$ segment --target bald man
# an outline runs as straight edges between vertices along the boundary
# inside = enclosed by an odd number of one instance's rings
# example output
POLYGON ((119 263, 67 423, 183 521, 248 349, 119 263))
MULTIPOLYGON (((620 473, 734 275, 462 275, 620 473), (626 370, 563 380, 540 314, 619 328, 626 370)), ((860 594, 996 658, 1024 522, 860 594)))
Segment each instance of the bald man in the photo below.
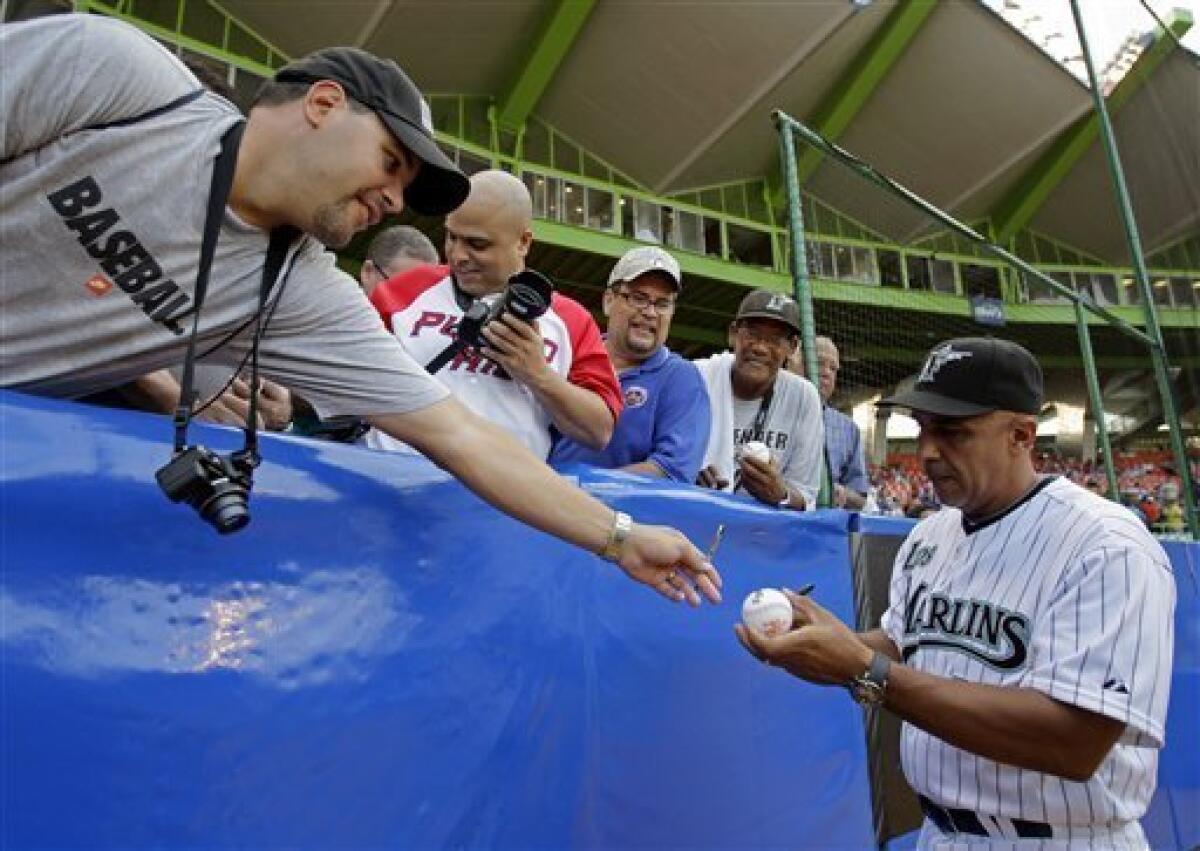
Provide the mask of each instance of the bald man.
MULTIPOLYGON (((474 411, 513 434, 541 459, 549 455, 554 431, 590 448, 601 449, 608 443, 621 410, 621 390, 596 323, 588 311, 573 300, 555 292, 549 310, 531 325, 509 314, 492 321, 482 331, 487 344, 481 351, 463 351, 436 373, 437 378, 474 411)), ((518 178, 504 171, 490 170, 473 174, 467 201, 446 217, 444 252, 448 266, 423 265, 387 280, 372 291, 371 300, 389 328, 418 363, 429 364, 453 341, 459 320, 474 300, 500 297, 512 275, 523 270, 532 239, 532 203, 526 187, 518 178)), ((376 448, 401 450, 407 447, 377 430, 368 435, 367 444, 376 448)))

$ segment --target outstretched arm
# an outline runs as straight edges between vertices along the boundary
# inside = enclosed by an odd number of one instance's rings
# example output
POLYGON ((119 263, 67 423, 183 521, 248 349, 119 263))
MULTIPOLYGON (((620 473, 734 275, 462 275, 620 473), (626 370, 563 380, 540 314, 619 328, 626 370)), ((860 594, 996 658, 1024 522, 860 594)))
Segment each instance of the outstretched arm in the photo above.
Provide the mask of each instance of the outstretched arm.
POLYGON ((700 595, 718 603, 720 580, 718 572, 682 534, 671 528, 633 524, 626 534, 618 528, 614 511, 564 480, 504 431, 483 419, 450 397, 414 413, 376 415, 369 418, 374 426, 421 451, 493 506, 530 525, 594 553, 600 553, 618 538, 613 559, 629 576, 673 600, 700 603, 700 595))
POLYGON ((818 685, 845 685, 865 672, 876 649, 893 659, 887 681, 884 705, 897 716, 958 748, 997 761, 1082 782, 1090 778, 1126 727, 1121 721, 1057 701, 1035 689, 979 684, 936 676, 898 663, 899 651, 880 629, 858 635, 811 599, 789 593, 794 612, 794 629, 771 639, 737 625, 737 636, 747 650, 763 661, 818 685))

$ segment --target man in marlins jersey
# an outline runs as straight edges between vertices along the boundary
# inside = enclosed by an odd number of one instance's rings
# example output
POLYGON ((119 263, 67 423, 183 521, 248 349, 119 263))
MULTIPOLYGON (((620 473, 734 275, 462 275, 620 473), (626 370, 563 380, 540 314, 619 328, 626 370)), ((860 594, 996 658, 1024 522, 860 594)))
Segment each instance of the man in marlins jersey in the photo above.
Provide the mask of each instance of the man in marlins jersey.
POLYGON ((947 341, 931 351, 912 389, 880 403, 909 408, 920 425, 919 456, 945 508, 916 526, 896 556, 889 607, 878 630, 856 634, 809 598, 792 595, 796 629, 772 639, 737 628, 742 643, 759 658, 814 683, 847 685, 859 703, 884 706, 905 721, 901 745, 904 771, 926 814, 920 848, 966 845, 1057 848, 1145 848, 1146 841, 1139 824, 1156 786, 1157 752, 1162 746, 1172 661, 1175 590, 1169 562, 1161 547, 1128 511, 1062 478, 1037 476, 1031 459, 1042 396, 1042 371, 1027 350, 1004 340, 971 338, 947 341))
MULTIPOLYGON (((541 459, 547 458, 553 441, 550 428, 590 448, 601 449, 608 443, 621 410, 621 391, 597 324, 582 304, 555 292, 549 310, 532 325, 508 314, 487 323, 482 333, 488 344, 479 352, 462 351, 435 376, 472 410, 511 433, 541 459)), ((528 190, 517 177, 497 169, 473 174, 467 200, 446 218, 444 251, 448 266, 421 266, 383 282, 372 293, 371 300, 389 328, 411 356, 422 364, 429 364, 451 343, 463 314, 475 299, 499 297, 511 276, 523 269, 532 238, 532 203, 528 190)), ((402 450, 405 445, 376 430, 366 440, 374 448, 402 450)))

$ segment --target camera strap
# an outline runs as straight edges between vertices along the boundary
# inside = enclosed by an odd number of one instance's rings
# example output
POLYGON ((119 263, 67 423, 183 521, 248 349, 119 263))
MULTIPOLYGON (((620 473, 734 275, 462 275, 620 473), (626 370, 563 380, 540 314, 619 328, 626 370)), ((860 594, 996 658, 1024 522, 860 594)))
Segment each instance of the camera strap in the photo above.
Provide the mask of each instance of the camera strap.
MULTIPOLYGON (((194 314, 193 327, 185 357, 180 396, 174 416, 176 454, 186 448, 186 434, 196 396, 194 386, 196 351, 201 310, 205 298, 218 237, 232 185, 240 142, 245 128, 245 121, 239 121, 222 135, 220 151, 214 165, 204 225, 191 312, 194 314)), ((263 269, 251 356, 250 402, 244 450, 234 455, 257 465, 257 397, 259 388, 258 365, 259 344, 265 327, 266 303, 271 290, 283 267, 289 249, 300 232, 288 225, 272 229, 263 269)))

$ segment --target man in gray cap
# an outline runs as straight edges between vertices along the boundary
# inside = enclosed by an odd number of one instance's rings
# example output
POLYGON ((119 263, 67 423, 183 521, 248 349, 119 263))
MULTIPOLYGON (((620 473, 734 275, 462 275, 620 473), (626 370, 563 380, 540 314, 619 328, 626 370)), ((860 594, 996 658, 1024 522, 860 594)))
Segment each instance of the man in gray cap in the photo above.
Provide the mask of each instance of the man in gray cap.
POLYGON ((1161 546, 1127 510, 1060 477, 1037 475, 1032 458, 1043 391, 1042 373, 1031 353, 1015 343, 986 337, 944 341, 929 353, 912 389, 879 403, 909 409, 919 424, 918 455, 945 508, 915 526, 896 556, 889 608, 876 629, 856 634, 811 598, 791 595, 795 628, 773 639, 737 628, 739 639, 756 657, 815 684, 846 686, 861 705, 885 707, 904 721, 901 744, 903 767, 926 816, 918 847, 1146 848, 1139 822, 1153 794, 1171 681, 1175 588, 1169 561, 1161 546))
POLYGON ((602 305, 608 323, 604 344, 621 383, 624 406, 608 445, 596 451, 564 436, 557 441, 550 456, 551 463, 580 462, 691 483, 697 476, 708 441, 711 419, 707 392, 695 366, 664 346, 683 285, 679 264, 671 254, 656 246, 637 246, 618 259, 610 274, 602 305))
POLYGON ((718 599, 716 572, 693 545, 675 530, 640 525, 567 484, 509 437, 460 405, 385 330, 355 281, 340 271, 324 246, 343 247, 355 233, 408 206, 426 215, 442 215, 461 205, 470 188, 467 179, 440 150, 433 136, 429 110, 416 87, 395 63, 353 48, 328 48, 285 66, 261 91, 245 119, 229 102, 207 92, 181 63, 153 39, 121 21, 94 15, 64 15, 0 28, 3 55, 0 256, 5 278, 0 309, 0 387, 67 398, 105 389, 185 359, 189 336, 214 359, 238 367, 257 347, 263 374, 309 399, 320 417, 359 416, 431 457, 490 503, 531 525, 617 562, 627 574, 673 600, 718 599), (203 304, 197 284, 202 246, 216 236, 203 304), (222 174, 231 178, 227 194, 217 190, 222 174), (266 274, 268 254, 281 272, 266 274))
POLYGON ((800 310, 793 298, 762 288, 745 296, 729 329, 729 343, 733 351, 696 361, 708 389, 713 417, 713 427, 697 484, 716 489, 748 492, 759 501, 783 509, 803 510, 814 508, 819 488, 824 441, 820 397, 810 381, 782 368, 800 342, 800 310))

